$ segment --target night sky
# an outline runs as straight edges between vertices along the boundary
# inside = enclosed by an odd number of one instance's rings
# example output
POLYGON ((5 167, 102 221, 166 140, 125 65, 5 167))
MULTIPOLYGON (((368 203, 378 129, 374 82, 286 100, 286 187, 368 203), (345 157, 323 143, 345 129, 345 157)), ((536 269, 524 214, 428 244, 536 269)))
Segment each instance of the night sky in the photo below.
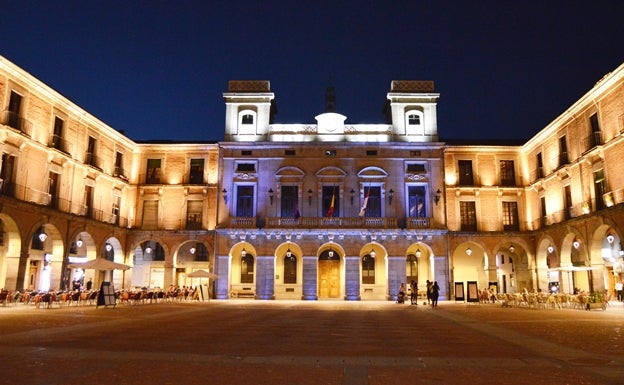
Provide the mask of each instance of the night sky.
POLYGON ((135 140, 216 141, 223 139, 225 107, 222 96, 230 79, 269 79, 279 108, 275 123, 315 123, 314 115, 324 112, 324 91, 329 84, 336 88, 337 112, 347 116, 347 124, 385 122, 381 111, 392 79, 433 80, 440 97, 438 105, 438 130, 441 141, 525 141, 539 131, 593 87, 598 80, 624 62, 624 2, 620 0, 461 1, 269 1, 52 1, 6 0, 1 2, 0 54, 28 72, 110 126, 135 140))

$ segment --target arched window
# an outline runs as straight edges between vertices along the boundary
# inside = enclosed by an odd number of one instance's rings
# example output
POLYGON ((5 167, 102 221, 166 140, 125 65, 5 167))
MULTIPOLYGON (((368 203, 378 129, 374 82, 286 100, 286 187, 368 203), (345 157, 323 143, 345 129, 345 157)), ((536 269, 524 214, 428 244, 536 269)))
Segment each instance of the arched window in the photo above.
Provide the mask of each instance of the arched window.
POLYGON ((409 110, 411 111, 406 111, 405 116, 405 123, 408 134, 424 134, 424 128, 423 124, 424 118, 423 112, 418 110, 409 110))
POLYGON ((239 111, 238 118, 239 129, 246 133, 251 133, 255 132, 255 128, 257 123, 257 112, 249 109, 239 111))
POLYGON ((293 284, 297 283, 297 259, 296 257, 289 249, 284 257, 284 269, 283 274, 284 280, 284 284, 293 284))
POLYGON ((241 256, 241 272, 240 283, 253 283, 254 265, 254 258, 248 253, 244 253, 246 254, 241 256))
POLYGON ((375 284, 375 259, 369 254, 362 257, 362 284, 375 284))
POLYGON ((420 125, 420 116, 412 113, 408 115, 408 125, 420 125))

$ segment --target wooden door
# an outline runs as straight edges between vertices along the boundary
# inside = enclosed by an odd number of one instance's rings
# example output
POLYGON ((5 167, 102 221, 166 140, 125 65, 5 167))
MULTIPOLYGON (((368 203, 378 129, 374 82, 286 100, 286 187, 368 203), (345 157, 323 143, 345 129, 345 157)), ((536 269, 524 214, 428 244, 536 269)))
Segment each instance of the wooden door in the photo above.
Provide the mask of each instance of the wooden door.
POLYGON ((340 261, 336 260, 319 260, 318 270, 319 268, 319 288, 318 290, 320 298, 339 298, 340 294, 340 261))

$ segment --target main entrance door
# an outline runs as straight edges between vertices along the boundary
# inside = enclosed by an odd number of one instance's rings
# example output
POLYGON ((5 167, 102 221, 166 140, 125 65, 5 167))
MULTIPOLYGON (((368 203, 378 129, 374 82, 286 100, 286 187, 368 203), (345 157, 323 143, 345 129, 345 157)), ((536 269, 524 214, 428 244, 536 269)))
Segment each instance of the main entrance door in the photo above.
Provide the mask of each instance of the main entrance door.
POLYGON ((339 298, 340 294, 340 260, 326 260, 320 259, 318 264, 319 278, 319 286, 318 290, 319 294, 319 298, 339 298))

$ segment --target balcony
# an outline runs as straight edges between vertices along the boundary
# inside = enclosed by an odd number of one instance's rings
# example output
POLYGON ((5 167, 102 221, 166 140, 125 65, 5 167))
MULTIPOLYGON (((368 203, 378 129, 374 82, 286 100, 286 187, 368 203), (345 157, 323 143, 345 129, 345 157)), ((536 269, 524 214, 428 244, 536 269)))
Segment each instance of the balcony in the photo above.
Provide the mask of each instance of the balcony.
MULTIPOLYGON (((323 228, 359 228, 392 229, 398 228, 398 222, 396 218, 367 217, 363 218, 359 217, 338 217, 334 218, 318 217, 301 217, 297 218, 267 217, 264 221, 264 226, 261 226, 256 217, 230 217, 229 223, 221 227, 242 228, 255 228, 259 227, 274 228, 304 228, 308 229, 323 228)), ((410 218, 414 221, 408 220, 408 228, 422 228, 429 227, 429 218, 410 218)))
POLYGON ((70 142, 64 139, 57 135, 53 135, 49 145, 50 148, 53 148, 67 155, 69 155, 70 154, 71 144, 70 142))
POLYGON ((25 136, 30 137, 32 132, 32 126, 31 122, 25 119, 18 114, 7 110, 8 111, 4 111, 2 119, 2 123, 19 131, 25 136))

